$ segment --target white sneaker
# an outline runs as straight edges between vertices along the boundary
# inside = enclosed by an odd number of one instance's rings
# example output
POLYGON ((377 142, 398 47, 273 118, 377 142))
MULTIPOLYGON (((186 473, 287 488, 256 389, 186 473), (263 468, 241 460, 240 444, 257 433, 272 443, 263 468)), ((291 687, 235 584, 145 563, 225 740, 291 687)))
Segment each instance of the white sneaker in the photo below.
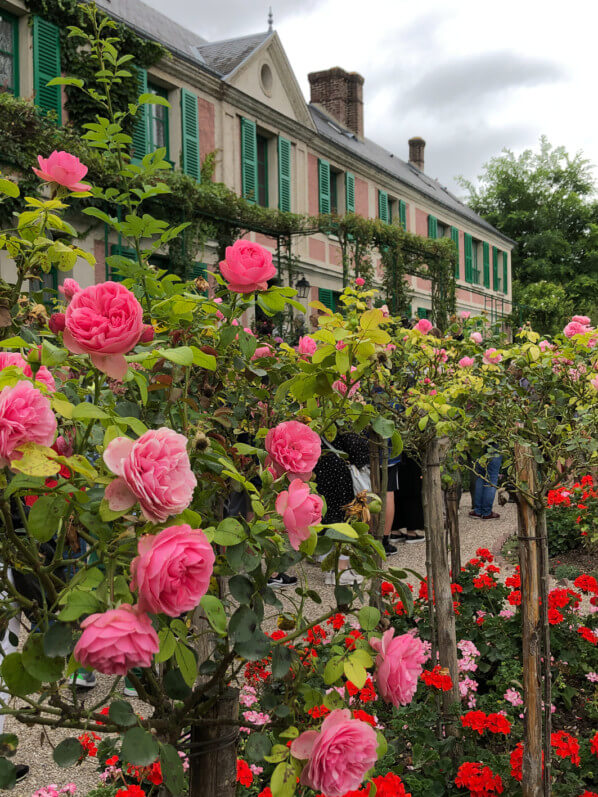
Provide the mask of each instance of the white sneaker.
POLYGON ((137 698, 138 694, 135 688, 131 687, 125 686, 123 690, 123 692, 124 696, 132 698, 137 698))
MULTIPOLYGON (((351 585, 355 583, 359 584, 363 582, 363 576, 348 568, 340 572, 338 582, 339 585, 351 585)), ((326 573, 325 582, 328 585, 336 585, 334 570, 326 573)))

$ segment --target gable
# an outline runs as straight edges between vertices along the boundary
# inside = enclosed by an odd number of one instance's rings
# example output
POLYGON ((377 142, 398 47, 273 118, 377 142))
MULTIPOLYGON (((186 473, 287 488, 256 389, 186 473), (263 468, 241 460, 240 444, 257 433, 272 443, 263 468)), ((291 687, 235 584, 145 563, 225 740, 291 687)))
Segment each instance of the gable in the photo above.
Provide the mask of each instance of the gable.
POLYGON ((315 130, 315 126, 300 88, 277 34, 273 33, 225 78, 226 82, 270 107, 279 113, 315 130))

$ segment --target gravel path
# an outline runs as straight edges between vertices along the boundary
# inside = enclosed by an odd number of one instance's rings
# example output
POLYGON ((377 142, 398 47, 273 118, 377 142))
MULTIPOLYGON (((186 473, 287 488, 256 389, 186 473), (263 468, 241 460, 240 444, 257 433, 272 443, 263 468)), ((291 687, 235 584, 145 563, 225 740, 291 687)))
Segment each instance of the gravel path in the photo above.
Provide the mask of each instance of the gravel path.
MULTIPOLYGON (((4 731, 16 733, 19 737, 19 748, 16 761, 29 764, 31 771, 29 777, 15 788, 11 793, 15 797, 30 797, 40 787, 53 783, 61 786, 73 781, 77 786, 77 797, 82 797, 98 783, 95 759, 89 759, 77 768, 61 769, 54 764, 52 757, 52 749, 60 740, 74 734, 70 732, 51 731, 48 735, 37 726, 28 728, 8 718, 4 731)), ((500 512, 500 519, 485 522, 469 517, 470 501, 467 492, 461 503, 459 518, 460 522, 462 556, 464 561, 474 556, 477 548, 484 547, 498 555, 505 537, 515 532, 517 520, 515 504, 495 508, 500 512)), ((392 566, 410 568, 421 574, 425 574, 425 543, 413 544, 399 544, 398 553, 390 558, 392 566)), ((333 587, 325 584, 322 572, 314 565, 304 565, 304 571, 310 587, 318 592, 322 598, 322 605, 314 607, 314 617, 323 612, 327 606, 333 605, 333 587)), ((98 686, 89 693, 88 700, 96 703, 103 693, 107 694, 112 679, 106 676, 98 676, 98 686)), ((131 700, 135 710, 143 714, 145 706, 141 701, 131 700)), ((513 571, 513 567, 500 562, 507 574, 513 571)))

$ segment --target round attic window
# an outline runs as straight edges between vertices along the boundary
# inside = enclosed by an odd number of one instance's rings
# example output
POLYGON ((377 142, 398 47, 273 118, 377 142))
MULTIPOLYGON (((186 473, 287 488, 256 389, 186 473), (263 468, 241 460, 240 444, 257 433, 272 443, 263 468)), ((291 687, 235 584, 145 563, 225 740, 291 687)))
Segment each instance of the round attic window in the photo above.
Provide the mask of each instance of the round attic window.
POLYGON ((261 87, 263 91, 267 96, 271 96, 272 92, 273 80, 273 76, 271 68, 268 64, 264 63, 261 67, 260 72, 260 79, 261 87))

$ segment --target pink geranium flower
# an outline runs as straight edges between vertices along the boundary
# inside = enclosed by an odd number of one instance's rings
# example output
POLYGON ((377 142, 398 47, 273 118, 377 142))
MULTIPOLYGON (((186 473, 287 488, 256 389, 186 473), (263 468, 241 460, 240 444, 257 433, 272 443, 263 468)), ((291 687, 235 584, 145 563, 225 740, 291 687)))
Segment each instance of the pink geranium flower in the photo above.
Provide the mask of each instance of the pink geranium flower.
POLYGON ((79 182, 87 175, 88 168, 75 156, 67 152, 54 150, 47 159, 38 156, 39 169, 33 167, 34 173, 43 181, 61 185, 74 192, 86 191, 90 189, 90 185, 79 182))
POLYGON ((127 363, 124 357, 138 342, 144 329, 142 308, 133 293, 120 283, 108 281, 94 285, 75 293, 67 308, 65 316, 66 327, 63 338, 65 346, 73 353, 89 353, 92 362, 98 369, 114 379, 123 380, 127 370, 127 363))
POLYGON ((122 511, 130 508, 139 502, 144 517, 150 521, 163 522, 170 516, 177 515, 189 506, 197 480, 191 469, 186 447, 188 439, 170 429, 163 427, 156 430, 150 430, 134 441, 124 437, 118 437, 111 441, 104 452, 103 458, 109 469, 119 477, 106 487, 105 496, 112 511, 122 511))
POLYGON ((131 589, 139 592, 139 610, 154 613, 163 613, 171 617, 176 617, 195 608, 208 590, 215 560, 214 552, 203 531, 199 529, 193 529, 187 524, 165 528, 156 535, 146 535, 138 541, 138 555, 131 564, 131 589))
POLYGON ((321 791, 329 797, 341 797, 348 791, 357 789, 377 759, 377 738, 374 729, 368 724, 360 720, 352 719, 350 709, 336 709, 326 717, 319 732, 314 730, 306 731, 291 743, 291 752, 294 757, 300 760, 308 759, 300 776, 300 783, 316 791, 321 791))
POLYGON ((266 464, 272 464, 278 477, 287 472, 289 479, 298 478, 307 482, 321 454, 321 444, 320 437, 307 425, 297 421, 285 421, 267 432, 265 443, 265 448, 269 455, 269 460, 266 464))
POLYGON ((422 642, 418 637, 407 634, 394 637, 395 630, 391 628, 384 633, 381 639, 375 638, 370 639, 370 645, 377 653, 375 679, 379 692, 383 699, 397 707, 410 703, 417 689, 419 678, 423 670, 423 664, 426 659, 425 650, 422 642))
POLYGON ((159 639, 148 616, 129 604, 123 604, 118 608, 91 615, 82 622, 81 626, 84 630, 74 650, 74 657, 79 664, 109 675, 126 675, 129 670, 135 667, 150 667, 153 662, 153 656, 159 651, 159 639))
POLYGON ((269 280, 276 275, 276 268, 272 262, 272 254, 268 250, 256 243, 244 240, 238 240, 231 246, 226 248, 225 259, 219 263, 221 274, 227 282, 229 290, 245 294, 260 290, 267 290, 269 280))
POLYGON ((10 465, 11 461, 19 459, 23 456, 16 448, 26 443, 35 443, 45 446, 51 446, 56 433, 57 423, 48 399, 28 381, 21 380, 15 386, 3 388, 0 392, 0 468, 10 465))
POLYGON ((310 527, 321 522, 323 503, 321 496, 311 494, 309 486, 299 479, 293 479, 290 484, 288 490, 280 493, 277 497, 275 507, 278 514, 282 516, 285 528, 289 536, 289 542, 294 549, 299 550, 300 543, 310 538, 310 527))

